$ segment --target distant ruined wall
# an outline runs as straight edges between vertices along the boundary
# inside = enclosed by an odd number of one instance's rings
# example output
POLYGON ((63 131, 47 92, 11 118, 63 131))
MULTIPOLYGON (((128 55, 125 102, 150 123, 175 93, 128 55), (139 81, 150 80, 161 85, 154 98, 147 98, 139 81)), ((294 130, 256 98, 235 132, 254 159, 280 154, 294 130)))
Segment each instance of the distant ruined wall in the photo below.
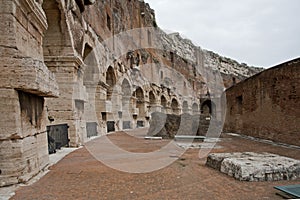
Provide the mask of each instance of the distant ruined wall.
POLYGON ((235 132, 251 136, 289 144, 300 145, 300 132, 299 134, 300 126, 300 58, 296 59, 269 69, 238 84, 230 88, 226 91, 227 105, 227 109, 226 120, 224 128, 224 132, 235 132))
POLYGON ((210 51, 205 50, 203 51, 204 57, 204 65, 207 66, 212 69, 216 70, 220 72, 223 78, 224 82, 224 86, 227 88, 239 82, 260 72, 264 70, 263 68, 253 67, 247 65, 247 64, 243 63, 239 63, 236 61, 232 59, 221 56, 215 53, 210 51))
MULTIPOLYGON (((170 34, 162 34, 162 42, 166 45, 164 46, 168 46, 173 50, 175 54, 184 59, 184 63, 190 63, 194 66, 189 68, 189 73, 196 71, 200 72, 207 71, 207 72, 214 71, 218 72, 221 74, 224 81, 224 86, 227 88, 234 84, 239 82, 260 72, 263 71, 263 68, 249 66, 245 63, 240 63, 230 58, 225 57, 217 54, 211 51, 206 50, 193 44, 191 40, 183 38, 179 33, 172 33, 170 34)), ((175 63, 175 67, 184 66, 187 64, 182 64, 176 65, 175 63)), ((184 67, 183 70, 188 67, 184 67)))

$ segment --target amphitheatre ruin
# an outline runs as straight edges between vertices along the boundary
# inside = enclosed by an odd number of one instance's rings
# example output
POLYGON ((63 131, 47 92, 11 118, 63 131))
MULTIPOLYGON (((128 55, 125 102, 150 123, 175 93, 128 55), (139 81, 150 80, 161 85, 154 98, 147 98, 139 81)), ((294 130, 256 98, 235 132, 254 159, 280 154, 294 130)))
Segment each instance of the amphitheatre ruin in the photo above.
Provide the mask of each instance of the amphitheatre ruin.
POLYGON ((284 197, 300 197, 300 57, 265 70, 247 65, 196 46, 189 40, 181 37, 179 33, 165 33, 156 22, 154 10, 142 0, 0 0, 0 61, 0 111, 0 198, 25 199, 258 199, 266 198, 273 199, 284 197), (103 138, 109 139, 114 144, 128 152, 137 153, 157 152, 171 141, 173 150, 157 154, 154 160, 146 158, 131 161, 130 156, 110 155, 111 150, 103 138), (63 150, 77 148, 55 165, 51 165, 51 157, 63 150), (295 185, 294 194, 284 193, 279 196, 275 187, 283 185, 295 185), (119 170, 103 163, 107 161, 129 170, 119 170), (104 162, 93 153, 98 155, 107 154, 104 162), (9 188, 15 188, 15 193, 4 193, 9 188), (134 169, 136 163, 138 173, 126 173, 134 169), (168 163, 162 167, 158 166, 159 160, 168 163), (29 182, 48 172, 33 184, 29 182), (182 149, 183 153, 177 154, 177 148, 182 149), (20 188, 20 183, 28 186, 20 188), (154 169, 143 171, 147 167, 154 169))

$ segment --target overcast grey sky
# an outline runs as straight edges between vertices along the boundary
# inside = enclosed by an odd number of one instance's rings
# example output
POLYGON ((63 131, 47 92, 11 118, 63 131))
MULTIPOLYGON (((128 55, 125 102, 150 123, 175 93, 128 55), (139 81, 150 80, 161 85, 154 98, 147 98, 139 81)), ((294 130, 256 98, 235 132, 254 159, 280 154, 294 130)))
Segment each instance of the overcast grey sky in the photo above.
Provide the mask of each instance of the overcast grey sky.
POLYGON ((205 49, 211 50, 221 55, 232 58, 240 62, 244 62, 250 65, 268 68, 281 63, 300 56, 300 0, 145 0, 155 11, 158 24, 162 29, 179 32, 184 36, 192 40, 193 43, 205 49))

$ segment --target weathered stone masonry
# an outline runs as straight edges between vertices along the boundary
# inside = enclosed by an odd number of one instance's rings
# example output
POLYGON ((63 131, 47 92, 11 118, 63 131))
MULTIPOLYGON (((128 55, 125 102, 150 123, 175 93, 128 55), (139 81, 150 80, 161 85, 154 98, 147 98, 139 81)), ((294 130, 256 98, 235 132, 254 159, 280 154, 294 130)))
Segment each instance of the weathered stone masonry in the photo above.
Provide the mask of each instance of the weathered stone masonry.
MULTIPOLYGON (((52 120, 51 125, 67 124, 71 147, 83 144, 90 136, 87 130, 94 130, 93 135, 104 134, 108 131, 119 130, 144 126, 148 126, 151 112, 160 111, 172 114, 181 114, 183 105, 185 105, 185 112, 198 113, 200 108, 199 94, 206 90, 205 82, 199 73, 192 69, 195 64, 182 58, 178 55, 168 51, 170 44, 168 39, 160 50, 150 49, 133 49, 137 45, 148 46, 157 40, 157 36, 149 30, 145 33, 136 34, 136 37, 130 36, 124 41, 128 49, 122 57, 115 57, 122 47, 112 36, 135 28, 149 27, 156 28, 154 12, 148 5, 140 1, 109 1, 105 2, 99 1, 92 5, 83 7, 76 1, 44 1, 43 8, 48 19, 49 28, 46 32, 43 45, 45 62, 49 69, 56 75, 56 79, 60 89, 60 95, 58 99, 48 99, 46 103, 49 116, 52 120), (131 52, 129 46, 133 48, 131 52)), ((158 38, 160 44, 162 40, 161 37, 168 38, 166 34, 161 32, 162 36, 158 38)), ((201 61, 201 52, 193 52, 200 55, 196 58, 201 61)))
MULTIPOLYGON (((115 59, 108 48, 97 44, 115 34, 129 29, 146 26, 156 26, 154 12, 145 3, 138 1, 112 1, 106 2, 98 1, 93 6, 87 7, 94 2, 80 0, 60 1, 47 0, 43 1, 25 0, 2 0, 0 13, 1 19, 0 27, 1 33, 0 39, 1 57, 0 91, 1 99, 1 128, 0 141, 1 145, 0 160, 0 187, 26 181, 45 167, 48 162, 48 150, 46 125, 67 125, 68 131, 69 145, 74 146, 82 145, 87 139, 89 130, 93 131, 95 135, 107 133, 109 124, 114 131, 141 126, 147 126, 151 112, 155 110, 173 113, 181 113, 181 99, 177 94, 186 88, 178 89, 176 93, 166 86, 160 87, 166 79, 172 80, 174 76, 178 79, 178 72, 168 68, 155 72, 150 71, 154 69, 158 70, 159 66, 132 70, 139 65, 138 59, 144 63, 151 62, 150 58, 155 59, 149 52, 128 52, 127 56, 115 59), (156 80, 145 84, 139 83, 138 79, 143 79, 142 74, 153 74, 146 78, 156 80), (161 97, 165 98, 165 106, 161 108, 161 97), (114 105, 111 100, 117 101, 114 105), (50 99, 44 97, 56 97, 50 99), (164 73, 162 78, 160 72, 164 73)), ((198 112, 199 101, 195 96, 186 94, 190 105, 196 105, 194 112, 198 112)), ((131 37, 127 43, 134 44, 143 40, 131 37)), ((182 84, 185 77, 179 75, 182 84)))
MULTIPOLYGON (((178 115, 184 113, 197 115, 201 112, 211 112, 211 100, 215 89, 206 84, 217 80, 214 73, 224 64, 217 62, 223 59, 213 56, 195 46, 188 40, 183 39, 177 34, 168 35, 158 28, 155 19, 154 11, 144 1, 134 0, 106 0, 102 1, 86 0, 0 0, 0 112, 0 187, 26 181, 43 169, 48 162, 47 128, 50 132, 63 127, 67 138, 67 146, 81 146, 92 136, 104 134, 111 131, 144 126, 149 126, 152 111, 178 115), (120 57, 116 57, 115 52, 120 52, 123 48, 112 36, 132 29, 150 27, 160 34, 155 34, 151 30, 132 36, 128 36, 123 44, 127 49, 120 57), (160 49, 146 48, 134 49, 138 46, 154 46, 160 43, 160 49), (213 76, 207 77, 203 71, 211 73, 213 76), (109 43, 104 43, 109 38, 113 40, 109 43), (203 70, 197 71, 197 67, 203 70)), ((219 106, 212 112, 216 117, 220 116, 219 106)))
POLYGON ((0 0, 0 55, 1 59, 0 68, 0 114, 0 125, 1 129, 0 138, 0 186, 8 185, 20 182, 26 181, 36 174, 47 165, 48 161, 46 123, 47 125, 44 97, 58 97, 58 87, 55 77, 50 71, 44 63, 42 43, 44 34, 48 26, 47 25, 46 17, 40 3, 32 0, 0 0))
POLYGON ((300 58, 287 62, 269 69, 246 80, 230 88, 226 91, 227 105, 227 110, 225 126, 224 128, 226 132, 235 132, 251 136, 289 144, 300 145, 300 93, 300 58))

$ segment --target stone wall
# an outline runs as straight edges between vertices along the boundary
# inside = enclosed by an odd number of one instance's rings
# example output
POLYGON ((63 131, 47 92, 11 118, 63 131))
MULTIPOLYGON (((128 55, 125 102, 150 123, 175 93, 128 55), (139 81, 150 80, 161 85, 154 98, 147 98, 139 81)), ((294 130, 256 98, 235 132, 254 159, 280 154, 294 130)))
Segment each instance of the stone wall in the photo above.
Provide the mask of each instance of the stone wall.
POLYGON ((279 142, 297 145, 300 145, 299 135, 300 125, 300 70, 300 59, 297 59, 290 61, 269 69, 238 84, 230 88, 226 91, 227 107, 226 120, 224 130, 227 132, 235 132, 255 137, 272 140, 279 142))
POLYGON ((260 72, 264 70, 263 68, 253 67, 254 66, 249 66, 245 63, 240 63, 230 58, 225 57, 217 54, 211 51, 203 50, 205 66, 207 66, 215 70, 218 70, 221 74, 223 78, 225 87, 227 88, 239 82, 260 72))
POLYGON ((114 130, 122 130, 124 126, 134 128, 141 125, 148 126, 151 112, 156 111, 161 111, 165 113, 181 113, 183 102, 187 103, 187 112, 199 112, 200 102, 198 93, 204 90, 202 75, 195 73, 192 69, 192 63, 176 55, 173 63, 171 62, 170 53, 173 49, 162 47, 160 32, 156 24, 154 12, 146 3, 137 0, 131 1, 97 1, 91 5, 85 5, 73 0, 66 2, 45 0, 42 6, 47 16, 49 27, 46 32, 43 46, 45 62, 49 69, 55 74, 60 90, 60 95, 58 99, 50 99, 46 101, 48 114, 52 120, 50 125, 68 124, 69 137, 71 146, 83 145, 88 139, 86 129, 87 123, 97 124, 97 135, 107 134, 107 124, 115 124, 114 130), (162 107, 161 98, 165 98, 166 104, 162 107), (134 32, 134 28, 145 28, 134 32))
POLYGON ((56 79, 60 89, 60 95, 58 99, 50 99, 46 101, 48 114, 52 120, 49 125, 69 124, 69 137, 71 146, 78 146, 84 144, 88 139, 86 129, 87 122, 97 124, 97 135, 107 134, 107 124, 115 124, 114 130, 122 130, 125 123, 127 127, 135 128, 139 123, 148 126, 151 112, 158 111, 169 114, 193 113, 200 113, 200 95, 211 94, 223 91, 223 80, 216 78, 218 73, 205 64, 203 51, 188 40, 184 40, 177 34, 166 34, 157 27, 154 12, 147 3, 138 0, 126 1, 115 0, 109 1, 97 1, 93 4, 85 4, 79 0, 61 1, 55 1, 45 0, 42 5, 48 19, 48 28, 45 33, 43 47, 45 63, 50 70, 56 75, 56 79), (214 89, 217 81, 222 88, 214 89), (205 78, 206 74, 212 75, 205 78))
POLYGON ((0 186, 5 186, 21 182, 25 182, 35 175, 47 165, 48 161, 48 154, 46 126, 46 113, 44 97, 57 97, 59 93, 57 83, 54 75, 52 74, 44 63, 42 44, 44 32, 47 28, 47 24, 46 17, 39 2, 32 0, 1 0, 0 15, 0 110, 0 186))
POLYGON ((216 78, 218 73, 205 64, 203 52, 200 47, 194 46, 189 40, 185 40, 175 34, 169 35, 160 30, 156 23, 154 12, 147 3, 139 0, 122 1, 118 0, 103 1, 81 0, 0 0, 0 71, 0 106, 1 114, 0 125, 1 129, 0 136, 1 149, 0 166, 0 186, 8 185, 26 181, 45 167, 48 161, 47 144, 47 126, 66 125, 68 131, 69 146, 80 146, 89 140, 89 136, 107 134, 108 123, 114 131, 143 126, 149 126, 152 111, 179 115, 183 113, 199 115, 202 107, 201 95, 208 97, 219 90, 223 91, 223 87, 214 89, 215 82, 223 84, 222 80, 216 78), (124 37, 121 42, 117 39, 116 35, 124 37), (87 134, 87 130, 95 132, 87 134), (207 73, 212 75, 206 77, 207 73))

